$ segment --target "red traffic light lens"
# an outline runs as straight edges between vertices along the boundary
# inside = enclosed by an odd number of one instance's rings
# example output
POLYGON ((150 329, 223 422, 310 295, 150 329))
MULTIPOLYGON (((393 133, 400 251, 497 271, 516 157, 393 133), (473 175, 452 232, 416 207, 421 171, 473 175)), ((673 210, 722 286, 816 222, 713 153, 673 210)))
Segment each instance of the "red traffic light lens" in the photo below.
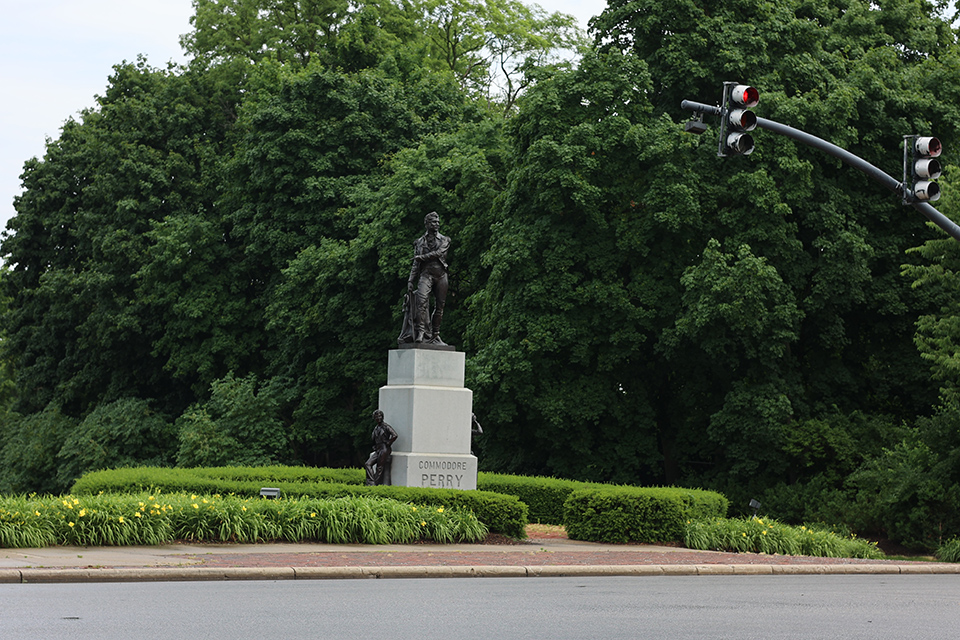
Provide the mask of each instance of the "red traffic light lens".
POLYGON ((748 108, 756 106, 759 101, 759 93, 757 89, 753 87, 745 85, 736 85, 733 89, 731 95, 732 100, 738 104, 748 108))
POLYGON ((916 139, 916 152, 920 155, 932 158, 940 156, 942 149, 942 145, 938 138, 934 137, 921 137, 916 139))

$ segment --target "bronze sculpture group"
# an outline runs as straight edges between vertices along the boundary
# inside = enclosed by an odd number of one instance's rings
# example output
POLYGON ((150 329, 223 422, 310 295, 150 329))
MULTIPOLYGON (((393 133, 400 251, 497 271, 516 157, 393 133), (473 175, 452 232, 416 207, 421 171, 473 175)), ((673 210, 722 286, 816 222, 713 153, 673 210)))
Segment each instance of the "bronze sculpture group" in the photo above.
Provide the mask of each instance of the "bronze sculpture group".
MULTIPOLYGON (((403 324, 398 343, 401 347, 422 345, 451 349, 440 337, 440 329, 448 288, 448 254, 451 242, 450 238, 439 233, 439 214, 430 211, 424 218, 425 233, 414 242, 414 252, 404 302, 403 324), (434 302, 432 313, 430 309, 431 296, 434 302)), ((396 431, 384 421, 384 413, 377 409, 373 414, 375 424, 372 434, 373 450, 364 465, 367 485, 390 485, 392 446, 398 437, 396 431)), ((483 433, 474 414, 472 433, 483 433)))

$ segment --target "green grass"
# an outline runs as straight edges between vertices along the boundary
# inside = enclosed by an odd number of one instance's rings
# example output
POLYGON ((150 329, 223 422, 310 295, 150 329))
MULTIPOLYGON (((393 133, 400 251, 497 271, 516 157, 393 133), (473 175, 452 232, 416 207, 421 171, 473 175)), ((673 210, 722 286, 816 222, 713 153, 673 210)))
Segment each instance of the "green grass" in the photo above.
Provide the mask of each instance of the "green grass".
POLYGON ((943 543, 937 550, 935 555, 936 559, 942 562, 949 562, 953 563, 960 562, 960 538, 954 538, 943 543))
POLYGON ((814 526, 788 526, 773 520, 757 518, 743 519, 718 519, 692 520, 687 523, 684 542, 688 548, 706 550, 826 557, 862 558, 871 559, 885 557, 875 543, 852 536, 846 536, 814 526))
POLYGON ((390 544, 429 540, 440 542, 479 541, 487 535, 487 529, 471 512, 434 505, 416 505, 388 499, 356 496, 330 499, 266 499, 216 495, 143 493, 53 497, 23 496, 0 498, 0 548, 42 547, 53 545, 102 546, 131 545, 154 545, 179 540, 219 542, 315 541, 333 543, 390 544))

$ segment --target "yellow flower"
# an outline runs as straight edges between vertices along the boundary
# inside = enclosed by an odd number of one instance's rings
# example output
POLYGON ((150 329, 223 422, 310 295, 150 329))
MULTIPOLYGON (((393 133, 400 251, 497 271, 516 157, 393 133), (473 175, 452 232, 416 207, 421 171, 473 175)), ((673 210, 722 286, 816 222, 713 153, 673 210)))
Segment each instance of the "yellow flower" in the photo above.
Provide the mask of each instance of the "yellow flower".
POLYGON ((209 503, 207 502, 209 501, 205 498, 201 501, 205 504, 209 503))
POLYGON ((72 528, 73 526, 74 528, 75 524, 74 522, 70 522, 69 521, 68 526, 72 528))
POLYGON ((124 523, 124 519, 121 515, 118 519, 119 523, 123 524, 124 523))
POLYGON ((246 506, 242 506, 242 511, 247 511, 247 510, 246 506))
POLYGON ((191 500, 194 500, 198 497, 195 494, 193 495, 191 495, 191 500))
POLYGON ((192 504, 193 508, 198 509, 198 504, 194 503, 192 504))
POLYGON ((141 512, 137 511, 134 515, 135 517, 140 518, 142 517, 141 512))
POLYGON ((746 537, 746 533, 745 532, 741 534, 743 537, 746 537))
POLYGON ((316 517, 316 513, 314 512, 312 512, 310 516, 311 518, 316 517))
POLYGON ((83 517, 86 515, 86 511, 85 509, 81 509, 79 513, 80 518, 81 517, 83 517))
POLYGON ((75 498, 73 500, 73 504, 79 504, 79 500, 75 498))
POLYGON ((412 506, 412 511, 417 511, 417 510, 416 506, 412 506))
POLYGON ((426 524, 426 522, 424 521, 422 521, 420 522, 421 526, 425 526, 426 524))
POLYGON ((437 509, 438 514, 439 513, 443 513, 444 511, 443 507, 441 507, 437 509))
POLYGON ((35 514, 36 516, 40 516, 41 515, 39 511, 35 511, 35 514))
POLYGON ((765 530, 761 532, 763 536, 764 535, 767 535, 767 531, 765 530))

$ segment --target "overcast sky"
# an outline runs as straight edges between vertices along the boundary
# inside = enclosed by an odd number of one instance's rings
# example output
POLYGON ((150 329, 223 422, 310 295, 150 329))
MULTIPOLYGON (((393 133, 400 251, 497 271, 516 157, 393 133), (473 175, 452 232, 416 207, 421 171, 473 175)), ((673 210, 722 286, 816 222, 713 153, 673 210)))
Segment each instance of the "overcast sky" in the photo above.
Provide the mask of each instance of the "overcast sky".
MULTIPOLYGON (((20 174, 27 159, 44 155, 46 138, 58 139, 62 124, 82 110, 95 105, 94 95, 104 94, 113 65, 145 55, 152 67, 164 67, 168 61, 185 62, 179 44, 179 37, 190 30, 191 0, 0 0, 3 18, 0 22, 0 83, 7 98, 0 101, 0 231, 14 214, 12 198, 21 192, 20 174)), ((551 12, 558 11, 576 16, 585 30, 587 21, 606 7, 606 0, 540 0, 537 4, 551 12)))

